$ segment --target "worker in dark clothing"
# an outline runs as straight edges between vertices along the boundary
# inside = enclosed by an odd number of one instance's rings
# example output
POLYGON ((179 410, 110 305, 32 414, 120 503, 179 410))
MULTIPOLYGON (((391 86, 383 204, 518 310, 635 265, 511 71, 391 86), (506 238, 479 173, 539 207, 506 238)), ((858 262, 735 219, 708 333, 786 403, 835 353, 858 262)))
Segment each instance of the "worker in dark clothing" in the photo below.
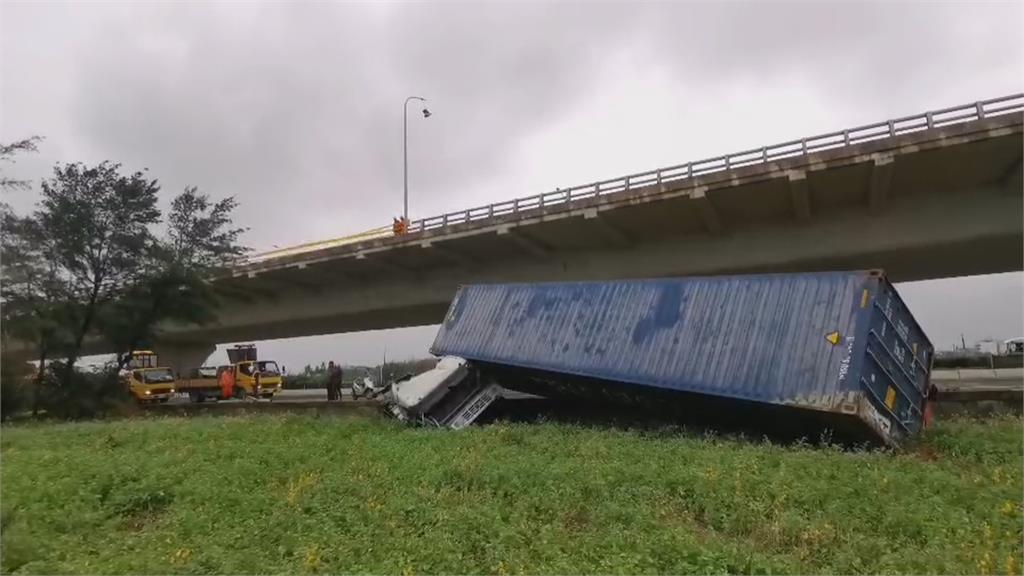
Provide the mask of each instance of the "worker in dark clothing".
POLYGON ((339 366, 335 365, 334 361, 330 361, 327 370, 327 387, 328 401, 334 401, 340 399, 340 395, 342 376, 342 372, 339 366))
POLYGON ((338 400, 340 401, 343 400, 342 390, 343 388, 343 370, 340 364, 336 365, 338 386, 337 391, 338 400))

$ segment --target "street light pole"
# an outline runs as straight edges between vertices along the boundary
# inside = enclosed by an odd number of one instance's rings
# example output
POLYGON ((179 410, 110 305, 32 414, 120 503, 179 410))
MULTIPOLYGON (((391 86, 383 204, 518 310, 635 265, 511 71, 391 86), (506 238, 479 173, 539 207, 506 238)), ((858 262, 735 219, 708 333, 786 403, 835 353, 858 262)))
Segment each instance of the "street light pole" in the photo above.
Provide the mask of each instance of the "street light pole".
MULTIPOLYGON (((426 103, 426 99, 416 96, 410 96, 405 101, 404 106, 403 129, 403 170, 404 184, 403 207, 403 218, 408 225, 408 103, 413 100, 417 100, 426 103)), ((426 119, 432 114, 425 107, 422 112, 426 119)))

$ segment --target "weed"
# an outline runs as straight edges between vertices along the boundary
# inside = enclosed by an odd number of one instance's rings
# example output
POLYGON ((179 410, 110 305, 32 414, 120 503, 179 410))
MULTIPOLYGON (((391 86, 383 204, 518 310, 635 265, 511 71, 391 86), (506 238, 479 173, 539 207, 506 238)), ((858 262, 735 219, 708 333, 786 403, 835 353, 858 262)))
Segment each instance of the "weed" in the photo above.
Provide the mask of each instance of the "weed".
POLYGON ((803 444, 785 445, 668 428, 639 432, 556 424, 500 424, 454 432, 407 428, 375 419, 250 414, 232 417, 146 418, 125 421, 3 426, 0 529, 3 573, 243 573, 296 572, 549 574, 554 573, 1021 573, 1024 441, 1020 418, 944 421, 904 451, 836 450, 803 444))

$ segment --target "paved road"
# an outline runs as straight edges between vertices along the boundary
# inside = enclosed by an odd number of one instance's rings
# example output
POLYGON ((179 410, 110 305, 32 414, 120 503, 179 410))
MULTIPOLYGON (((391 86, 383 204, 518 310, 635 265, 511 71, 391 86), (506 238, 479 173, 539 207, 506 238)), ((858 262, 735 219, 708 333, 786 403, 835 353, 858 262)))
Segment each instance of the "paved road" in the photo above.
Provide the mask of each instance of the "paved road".
MULTIPOLYGON (((296 389, 292 390, 286 389, 278 393, 275 397, 272 403, 277 404, 292 404, 327 403, 327 394, 326 389, 296 389)), ((187 396, 181 395, 167 403, 172 405, 189 404, 190 402, 187 396)), ((232 400, 213 402, 211 404, 229 405, 246 403, 251 405, 252 401, 241 401, 232 399, 232 400)), ((342 403, 352 402, 354 400, 349 389, 344 389, 342 403)), ((271 403, 270 401, 264 400, 258 400, 257 404, 271 403)))
POLYGON ((931 380, 940 390, 955 388, 960 389, 997 387, 1001 388, 1024 389, 1024 369, 1019 368, 986 369, 964 368, 962 369, 941 369, 933 370, 931 380))

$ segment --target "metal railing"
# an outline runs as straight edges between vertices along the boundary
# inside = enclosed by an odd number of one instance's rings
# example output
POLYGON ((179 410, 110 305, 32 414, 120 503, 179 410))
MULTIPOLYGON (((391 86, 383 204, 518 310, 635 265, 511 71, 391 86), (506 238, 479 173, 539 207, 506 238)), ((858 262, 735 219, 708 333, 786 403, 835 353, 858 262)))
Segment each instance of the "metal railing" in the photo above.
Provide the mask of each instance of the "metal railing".
MULTIPOLYGON (((535 195, 477 207, 412 221, 409 226, 409 234, 447 228, 452 225, 474 222, 545 207, 570 204, 579 201, 644 187, 669 183, 741 167, 756 165, 827 150, 846 147, 866 142, 1017 112, 1024 111, 1024 93, 1011 95, 889 120, 701 160, 535 195)), ((369 239, 389 236, 392 232, 389 226, 361 234, 338 239, 304 245, 256 255, 249 259, 250 263, 369 239)))
POLYGON ((245 260, 244 264, 253 264, 277 258, 331 248, 378 238, 393 237, 392 226, 384 226, 349 236, 321 241, 302 244, 251 255, 245 260))

